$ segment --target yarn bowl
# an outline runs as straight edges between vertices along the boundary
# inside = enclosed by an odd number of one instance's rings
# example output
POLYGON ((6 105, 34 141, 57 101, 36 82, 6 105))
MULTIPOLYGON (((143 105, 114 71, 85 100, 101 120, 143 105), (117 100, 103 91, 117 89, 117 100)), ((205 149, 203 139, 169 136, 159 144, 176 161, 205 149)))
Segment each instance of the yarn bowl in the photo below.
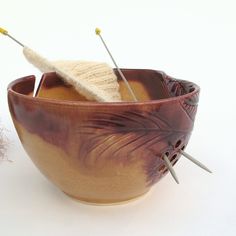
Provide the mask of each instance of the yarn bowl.
POLYGON ((99 204, 113 204, 127 201, 138 197, 148 192, 152 186, 168 173, 168 169, 163 158, 165 153, 174 167, 180 156, 179 151, 185 148, 189 140, 194 122, 200 89, 197 85, 191 82, 175 79, 160 71, 141 69, 121 69, 136 94, 139 102, 133 102, 124 83, 117 73, 121 95, 127 102, 112 102, 105 103, 85 100, 87 99, 76 92, 70 85, 66 84, 53 72, 44 74, 37 90, 36 96, 33 96, 35 81, 35 76, 27 76, 13 81, 8 87, 8 103, 13 122, 23 147, 33 162, 46 177, 68 195, 83 202, 99 204))

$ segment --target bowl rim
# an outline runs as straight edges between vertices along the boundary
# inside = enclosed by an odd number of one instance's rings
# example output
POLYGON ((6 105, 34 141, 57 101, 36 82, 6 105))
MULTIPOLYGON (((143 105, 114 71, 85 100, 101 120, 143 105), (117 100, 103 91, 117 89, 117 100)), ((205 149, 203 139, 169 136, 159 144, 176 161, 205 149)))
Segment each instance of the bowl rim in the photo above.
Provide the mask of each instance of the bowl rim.
MULTIPOLYGON (((86 101, 79 101, 61 100, 46 98, 39 97, 35 97, 19 93, 13 90, 13 86, 14 86, 19 83, 25 81, 34 81, 33 89, 34 89, 36 77, 35 75, 30 75, 19 78, 9 83, 8 88, 7 86, 8 96, 11 95, 19 97, 35 103, 46 103, 52 105, 60 105, 71 106, 92 107, 90 106, 99 107, 122 107, 151 105, 155 105, 172 102, 176 102, 182 100, 193 97, 194 95, 199 93, 200 91, 200 87, 196 84, 190 81, 178 79, 172 77, 168 75, 164 72, 159 70, 149 69, 131 69, 125 68, 120 70, 123 70, 121 71, 130 70, 134 70, 138 71, 139 70, 160 73, 164 80, 170 80, 172 79, 176 81, 187 82, 193 85, 195 89, 191 92, 178 96, 166 98, 156 100, 138 101, 132 101, 112 102, 108 102, 86 101)), ((54 72, 50 72, 46 73, 43 73, 41 80, 45 75, 52 73, 57 74, 54 72)))

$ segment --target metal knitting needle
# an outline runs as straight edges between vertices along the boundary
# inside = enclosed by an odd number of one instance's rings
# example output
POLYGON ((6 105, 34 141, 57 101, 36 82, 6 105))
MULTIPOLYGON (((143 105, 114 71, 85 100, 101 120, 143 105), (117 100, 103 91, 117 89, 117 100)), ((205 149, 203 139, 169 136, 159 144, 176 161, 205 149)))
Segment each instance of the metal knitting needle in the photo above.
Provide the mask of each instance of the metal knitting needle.
POLYGON ((185 157, 194 163, 201 168, 205 170, 210 173, 211 173, 213 172, 200 162, 187 153, 182 150, 178 151, 185 157))
POLYGON ((100 38, 107 51, 110 56, 110 57, 112 60, 118 72, 125 83, 134 101, 137 101, 137 99, 127 80, 122 72, 118 66, 112 55, 105 42, 102 36, 101 35, 101 31, 98 27, 97 29, 96 27, 95 32, 100 38))
POLYGON ((1 33, 6 36, 7 36, 21 46, 24 47, 25 45, 20 42, 9 34, 8 31, 2 28, 0 28, 0 33, 1 33))
POLYGON ((163 157, 167 167, 175 181, 176 181, 177 184, 179 184, 179 182, 176 174, 173 168, 171 163, 166 155, 165 156, 165 153, 163 157))

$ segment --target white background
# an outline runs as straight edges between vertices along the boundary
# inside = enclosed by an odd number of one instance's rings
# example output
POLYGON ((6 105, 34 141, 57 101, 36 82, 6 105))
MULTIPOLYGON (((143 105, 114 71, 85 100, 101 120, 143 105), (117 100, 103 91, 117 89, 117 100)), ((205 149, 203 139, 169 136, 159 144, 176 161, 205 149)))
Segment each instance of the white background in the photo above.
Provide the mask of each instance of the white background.
POLYGON ((210 167, 214 173, 210 175, 183 158, 175 166, 181 185, 175 183, 169 174, 155 186, 146 197, 126 205, 103 207, 84 205, 68 198, 42 176, 29 159, 22 148, 12 124, 7 105, 6 88, 9 82, 24 75, 35 74, 40 79, 40 73, 25 61, 20 47, 5 37, 0 37, 0 117, 2 125, 8 130, 6 134, 10 142, 8 157, 13 163, 4 162, 0 163, 0 236, 12 235, 21 236, 80 235, 84 236, 101 235, 126 236, 130 235, 139 236, 195 235, 199 236, 218 235, 236 236, 236 160, 235 154, 236 124, 236 98, 236 0, 160 0, 110 1, 68 0, 64 1, 0 0, 0 26, 5 27, 18 39, 50 59, 82 59, 111 62, 99 39, 94 33, 94 27, 102 27, 103 35, 121 68, 148 68, 162 70, 174 77, 192 81, 202 86, 199 108, 192 137, 187 149, 188 152, 210 167))

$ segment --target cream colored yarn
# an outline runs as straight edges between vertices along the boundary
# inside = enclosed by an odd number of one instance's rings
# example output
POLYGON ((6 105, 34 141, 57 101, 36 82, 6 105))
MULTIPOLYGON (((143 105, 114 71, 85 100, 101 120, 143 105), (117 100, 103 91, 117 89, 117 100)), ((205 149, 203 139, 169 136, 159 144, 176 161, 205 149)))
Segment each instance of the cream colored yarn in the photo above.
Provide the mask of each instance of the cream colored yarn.
POLYGON ((23 52, 27 60, 32 64, 43 72, 47 72, 54 71, 60 76, 68 83, 72 85, 79 93, 83 95, 89 100, 93 100, 103 102, 116 102, 121 101, 121 97, 119 91, 119 85, 116 77, 111 67, 104 63, 95 62, 77 61, 61 61, 51 62, 41 56, 28 47, 24 47, 23 52))
POLYGON ((0 129, 0 162, 2 160, 4 155, 5 149, 5 144, 3 138, 3 136, 2 131, 3 133, 1 126, 0 129))
POLYGON ((5 136, 3 132, 4 132, 4 130, 0 124, 0 162, 3 161, 8 160, 6 156, 7 146, 6 136, 5 136))

